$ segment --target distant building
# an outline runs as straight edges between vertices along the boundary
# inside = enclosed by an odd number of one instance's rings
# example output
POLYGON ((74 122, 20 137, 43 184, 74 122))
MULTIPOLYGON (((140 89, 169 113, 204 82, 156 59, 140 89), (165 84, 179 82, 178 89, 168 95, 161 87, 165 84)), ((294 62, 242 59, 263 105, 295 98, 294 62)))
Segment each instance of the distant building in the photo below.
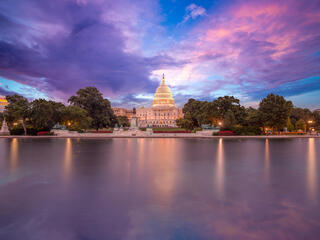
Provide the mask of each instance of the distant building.
MULTIPOLYGON (((160 85, 157 89, 152 103, 152 107, 145 108, 141 107, 136 109, 136 116, 138 119, 138 123, 139 127, 145 127, 149 126, 156 127, 176 127, 176 120, 183 117, 183 114, 182 110, 175 106, 173 96, 172 98, 172 93, 169 87, 165 84, 165 80, 164 75, 160 85)), ((115 115, 120 116, 127 116, 130 120, 134 111, 123 108, 113 108, 115 115)))
POLYGON ((130 121, 133 115, 133 109, 130 110, 130 109, 114 107, 112 108, 113 110, 115 115, 118 116, 126 116, 130 121))
POLYGON ((9 105, 8 104, 8 102, 5 97, 1 96, 0 97, 0 112, 3 112, 5 108, 5 106, 9 105))
POLYGON ((320 109, 315 109, 314 111, 318 113, 320 113, 320 109))

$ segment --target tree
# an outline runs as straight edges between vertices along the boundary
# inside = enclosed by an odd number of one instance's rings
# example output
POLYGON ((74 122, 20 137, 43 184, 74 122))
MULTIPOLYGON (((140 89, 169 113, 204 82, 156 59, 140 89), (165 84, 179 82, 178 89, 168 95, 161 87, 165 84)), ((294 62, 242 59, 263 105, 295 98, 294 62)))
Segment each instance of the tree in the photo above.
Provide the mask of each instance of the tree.
POLYGON ((117 116, 117 123, 119 126, 128 127, 130 126, 129 120, 128 120, 127 116, 117 116))
POLYGON ((183 110, 183 114, 188 117, 184 117, 187 121, 184 123, 188 125, 188 126, 199 127, 202 125, 200 124, 208 123, 209 119, 208 118, 208 102, 202 101, 198 101, 192 98, 188 100, 188 102, 184 105, 183 110), (191 121, 192 123, 189 122, 191 121))
POLYGON ((246 118, 244 124, 244 125, 249 126, 262 127, 262 122, 259 110, 251 107, 250 106, 247 110, 246 108, 246 118))
POLYGON ((287 125, 286 125, 289 132, 292 132, 294 130, 294 126, 291 122, 290 118, 288 118, 287 121, 287 125))
POLYGON ((4 119, 4 115, 1 111, 0 114, 0 129, 2 127, 2 123, 4 119))
POLYGON ((89 116, 92 120, 91 126, 96 129, 102 128, 108 126, 113 126, 117 121, 110 104, 109 100, 103 98, 101 93, 99 92, 97 88, 93 87, 85 87, 87 88, 77 90, 76 96, 70 97, 68 101, 72 105, 80 107, 87 111, 89 116))
POLYGON ((261 117, 262 122, 264 126, 268 126, 272 128, 274 130, 275 128, 278 132, 279 130, 286 126, 286 124, 287 120, 290 115, 293 106, 291 101, 286 101, 282 96, 271 94, 269 94, 266 98, 262 99, 259 105, 259 110, 261 117))
POLYGON ((296 128, 297 130, 301 130, 306 131, 306 122, 302 119, 301 119, 297 121, 296 124, 296 128))
POLYGON ((62 121, 65 110, 65 106, 61 103, 56 102, 52 101, 48 101, 44 99, 37 99, 32 102, 31 101, 30 114, 30 121, 33 127, 38 130, 49 130, 57 123, 62 121))
POLYGON ((291 112, 290 117, 292 123, 295 124, 298 120, 302 119, 306 122, 313 119, 313 117, 314 117, 312 113, 309 109, 305 108, 300 108, 294 107, 291 112))
POLYGON ((240 105, 240 100, 235 98, 232 96, 223 96, 225 97, 220 97, 214 101, 213 102, 214 105, 218 112, 219 117, 224 118, 225 114, 229 111, 232 111, 235 119, 235 122, 239 124, 243 124, 246 116, 246 112, 244 107, 240 105))
POLYGON ((224 116, 223 127, 227 129, 230 129, 235 125, 236 121, 234 114, 230 108, 225 114, 224 116))
POLYGON ((190 98, 188 102, 184 105, 183 110, 184 115, 189 117, 184 117, 185 121, 179 120, 178 123, 184 125, 196 127, 201 127, 202 124, 212 124, 216 126, 218 125, 218 123, 224 119, 225 115, 229 117, 233 114, 232 120, 233 124, 244 124, 246 116, 246 112, 244 107, 240 105, 240 100, 235 98, 232 96, 224 96, 217 99, 211 102, 204 101, 200 101, 190 98), (227 111, 229 113, 226 115, 227 111))
POLYGON ((12 122, 13 121, 17 121, 22 120, 22 124, 25 136, 27 133, 26 124, 26 120, 29 116, 30 112, 30 105, 27 99, 17 94, 15 94, 11 96, 10 95, 6 96, 6 98, 9 104, 5 107, 5 117, 6 117, 8 121, 12 122))
POLYGON ((313 113, 313 117, 315 121, 314 125, 315 127, 315 128, 319 129, 320 127, 320 112, 318 111, 314 111, 313 113))
POLYGON ((69 126, 73 129, 87 129, 90 127, 92 120, 93 119, 89 117, 87 111, 78 106, 68 106, 67 108, 66 106, 63 116, 63 120, 67 126, 69 126))
POLYGON ((184 118, 177 119, 176 122, 176 123, 178 127, 187 129, 192 130, 195 126, 194 127, 194 122, 191 117, 190 113, 187 112, 184 116, 184 118))

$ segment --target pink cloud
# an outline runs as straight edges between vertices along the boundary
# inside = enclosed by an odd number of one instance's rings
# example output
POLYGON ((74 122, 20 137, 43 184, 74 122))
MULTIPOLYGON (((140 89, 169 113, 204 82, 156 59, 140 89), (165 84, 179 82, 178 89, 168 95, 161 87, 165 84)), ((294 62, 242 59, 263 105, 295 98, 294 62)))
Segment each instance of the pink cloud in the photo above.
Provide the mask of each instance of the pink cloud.
MULTIPOLYGON (((223 11, 215 14, 208 14, 207 20, 198 25, 181 44, 181 49, 191 49, 187 51, 175 50, 173 55, 182 59, 188 59, 193 72, 200 72, 208 76, 213 75, 219 75, 224 77, 224 82, 228 82, 239 88, 238 93, 246 95, 253 91, 257 91, 261 88, 273 88, 282 84, 313 76, 320 75, 319 61, 309 58, 319 50, 320 40, 320 15, 319 4, 315 1, 304 2, 291 0, 286 2, 272 1, 239 1, 223 11)), ((222 84, 220 88, 224 88, 226 84, 222 84)), ((198 82, 201 79, 193 79, 198 82)), ((216 87, 216 83, 211 85, 216 87)))

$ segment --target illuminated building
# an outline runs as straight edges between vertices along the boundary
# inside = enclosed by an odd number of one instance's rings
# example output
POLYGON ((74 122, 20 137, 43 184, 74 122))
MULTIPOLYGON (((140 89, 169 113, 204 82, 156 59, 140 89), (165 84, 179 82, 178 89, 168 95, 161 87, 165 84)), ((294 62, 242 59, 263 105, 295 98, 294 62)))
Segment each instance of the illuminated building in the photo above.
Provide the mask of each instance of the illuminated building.
MULTIPOLYGON (((182 109, 175 106, 173 97, 170 88, 166 85, 164 75, 161 82, 155 93, 154 98, 152 103, 152 107, 144 108, 146 107, 141 107, 136 109, 136 116, 138 119, 138 123, 139 127, 145 127, 149 126, 156 127, 176 127, 176 120, 183 117, 182 109)), ((120 116, 127 116, 129 120, 132 116, 133 112, 130 110, 122 108, 113 108, 115 115, 120 116)))
POLYGON ((8 104, 8 102, 5 97, 0 96, 0 112, 3 112, 5 108, 5 106, 9 105, 8 104))

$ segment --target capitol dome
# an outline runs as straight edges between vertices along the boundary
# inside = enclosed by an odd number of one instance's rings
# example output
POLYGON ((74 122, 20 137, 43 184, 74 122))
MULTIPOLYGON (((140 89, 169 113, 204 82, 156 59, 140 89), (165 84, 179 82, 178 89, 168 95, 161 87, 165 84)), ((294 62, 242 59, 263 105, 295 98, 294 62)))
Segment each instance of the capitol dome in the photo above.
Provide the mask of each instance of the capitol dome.
POLYGON ((172 93, 169 87, 165 84, 165 81, 164 74, 160 85, 157 89, 152 103, 152 107, 174 107, 174 100, 172 96, 172 93))

